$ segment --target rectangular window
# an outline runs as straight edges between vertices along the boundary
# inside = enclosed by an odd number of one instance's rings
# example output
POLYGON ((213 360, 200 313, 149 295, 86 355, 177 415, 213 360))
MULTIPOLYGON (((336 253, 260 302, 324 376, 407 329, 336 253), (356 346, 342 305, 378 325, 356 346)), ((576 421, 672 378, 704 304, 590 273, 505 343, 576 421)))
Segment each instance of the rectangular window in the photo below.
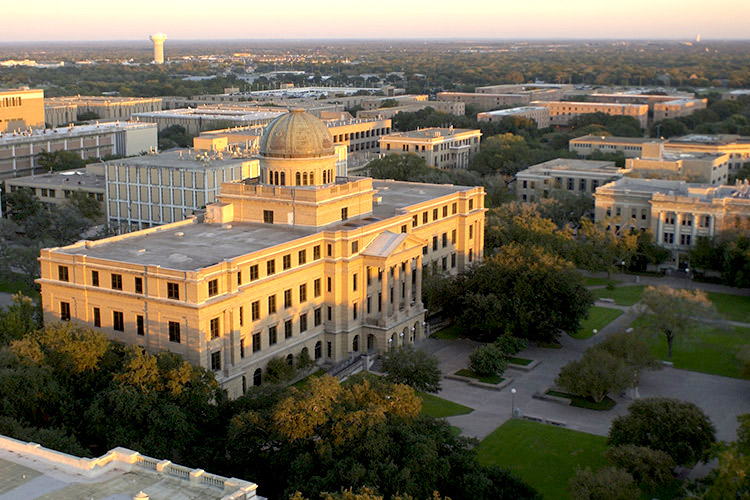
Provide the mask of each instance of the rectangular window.
POLYGON ((275 274, 275 260, 270 260, 266 262, 267 266, 267 275, 270 275, 268 276, 275 274))
POLYGON ((371 296, 367 296, 366 301, 366 313, 369 314, 371 313, 371 296))
POLYGON ((257 280, 259 276, 258 269, 258 265, 256 264, 257 265, 252 265, 250 268, 250 281, 252 281, 257 280))
POLYGON ((453 215, 455 215, 457 212, 457 204, 455 201, 452 205, 452 209, 451 210, 453 215))
POLYGON ((285 339, 288 339, 292 337, 293 333, 293 325, 292 320, 286 320, 284 323, 284 327, 285 339))
POLYGON ((332 244, 327 244, 327 256, 330 257, 332 256, 332 244))
POLYGON ((288 254, 282 257, 282 266, 285 271, 291 267, 291 256, 292 255, 288 254))
POLYGON ((433 211, 432 217, 433 221, 437 220, 438 218, 438 210, 436 207, 433 211))
POLYGON ((314 297, 318 298, 321 294, 321 279, 319 278, 314 280, 314 297))
POLYGON ((101 327, 101 321, 100 308, 94 306, 93 311, 93 318, 94 326, 97 327, 101 327))
POLYGON ((244 308, 245 307, 241 306, 239 308, 239 325, 242 326, 244 325, 244 308))
POLYGON ((143 279, 140 277, 135 277, 134 282, 135 293, 142 294, 143 294, 143 279))
POLYGON ((471 199, 469 201, 469 209, 470 211, 473 210, 474 205, 474 201, 475 200, 471 199))
POLYGON ((438 238, 437 236, 433 236, 432 246, 432 250, 435 251, 439 250, 438 249, 438 238))
POLYGON ((65 302, 60 302, 60 317, 62 321, 68 321, 71 319, 70 304, 71 303, 65 302))
POLYGON ((457 232, 456 229, 453 229, 451 233, 451 243, 454 244, 456 243, 456 236, 457 232))
POLYGON ((332 321, 332 307, 328 306, 327 309, 327 319, 328 321, 332 321))
POLYGON ((208 295, 209 297, 216 296, 218 293, 218 279, 213 279, 208 282, 208 295))
POLYGON ((252 336, 252 351, 253 353, 257 352, 261 350, 261 334, 259 333, 254 333, 252 336))
POLYGON ((272 314, 276 312, 276 295, 272 295, 268 297, 268 314, 272 314))
POLYGON ((217 317, 210 320, 209 330, 210 332, 210 339, 215 339, 219 337, 220 335, 219 321, 219 317, 217 317))
POLYGON ((240 357, 243 358, 245 357, 245 338, 241 338, 240 341, 240 357))
POLYGON ((473 249, 470 249, 469 252, 469 262, 473 262, 473 249))
POLYGON ((114 274, 114 272, 111 276, 111 288, 115 290, 122 290, 122 275, 120 274, 114 274))
POLYGON ((124 317, 123 312, 117 311, 113 311, 113 329, 117 331, 124 332, 124 317))
POLYGON ((180 343, 181 339, 180 338, 180 322, 170 321, 169 320, 168 325, 169 341, 171 342, 180 343))
POLYGON ((69 271, 67 266, 58 266, 58 277, 60 281, 68 282, 69 280, 69 271))
POLYGON ((314 310, 314 323, 316 327, 321 325, 322 323, 322 312, 320 307, 314 310))
POLYGON ((269 345, 275 345, 277 342, 277 327, 275 326, 270 326, 268 332, 269 341, 269 345))
POLYGON ((237 284, 238 286, 242 285, 242 273, 243 272, 239 271, 237 273, 237 284))
POLYGON ((328 341, 330 342, 327 342, 327 357, 330 358, 332 357, 332 342, 328 341))
POLYGON ((273 211, 268 210, 264 210, 263 213, 263 222, 267 224, 273 224, 274 220, 274 216, 273 211))
POLYGON ((442 248, 446 248, 448 243, 447 233, 443 233, 442 236, 442 248))
POLYGON ((451 256, 451 268, 455 268, 456 266, 456 253, 452 253, 451 256))
POLYGON ((212 353, 211 354, 211 370, 213 371, 217 371, 221 370, 221 351, 217 351, 212 353))
POLYGON ((178 283, 168 282, 167 285, 167 298, 170 299, 179 300, 179 287, 178 283))
POLYGON ((358 304, 354 302, 352 310, 353 312, 353 320, 357 320, 358 316, 358 304))
POLYGON ((353 282, 352 280, 353 286, 353 291, 356 291, 358 286, 358 276, 355 272, 355 274, 353 274, 353 282))
POLYGON ((442 207, 442 215, 443 217, 447 217, 448 215, 448 206, 446 205, 442 207))
POLYGON ((292 289, 288 289, 284 291, 284 308, 288 308, 292 307, 292 289))
POLYGON ((307 285, 302 283, 299 287, 299 298, 301 304, 307 300, 307 285))
POLYGON ((347 220, 348 218, 348 209, 349 208, 345 207, 341 209, 341 219, 343 220, 347 220))
POLYGON ((422 253, 423 255, 427 255, 428 251, 428 246, 424 246, 422 249, 422 253))
POLYGON ((412 227, 417 227, 418 223, 418 217, 417 215, 413 215, 412 220, 412 227))
POLYGON ((99 285, 99 272, 94 270, 92 270, 91 274, 91 278, 92 286, 94 286, 98 287, 99 285))
POLYGON ((355 241, 351 243, 352 254, 358 253, 359 241, 355 241))
POLYGON ((313 260, 319 260, 321 257, 321 249, 320 245, 317 245, 313 247, 313 260))
POLYGON ((331 277, 327 277, 327 292, 329 292, 329 294, 332 290, 332 281, 331 277))
POLYGON ((257 321, 260 317, 260 302, 258 301, 253 301, 251 305, 251 317, 252 321, 257 321))
POLYGON ((422 217, 422 223, 424 224, 428 223, 428 212, 423 212, 422 217))
POLYGON ((300 315, 300 333, 307 331, 308 327, 308 318, 307 313, 305 313, 300 315))
POLYGON ((142 315, 136 315, 136 327, 137 327, 136 331, 137 335, 142 336, 146 335, 145 334, 145 327, 144 316, 142 315))
POLYGON ((447 270, 447 256, 443 256, 445 257, 442 257, 442 261, 441 262, 442 266, 442 270, 445 271, 447 270))
POLYGON ((298 261, 299 265, 302 265, 306 263, 306 258, 307 254, 305 249, 298 251, 298 261))
POLYGON ((474 227, 475 226, 471 225, 469 227, 469 239, 473 239, 474 231, 474 227))

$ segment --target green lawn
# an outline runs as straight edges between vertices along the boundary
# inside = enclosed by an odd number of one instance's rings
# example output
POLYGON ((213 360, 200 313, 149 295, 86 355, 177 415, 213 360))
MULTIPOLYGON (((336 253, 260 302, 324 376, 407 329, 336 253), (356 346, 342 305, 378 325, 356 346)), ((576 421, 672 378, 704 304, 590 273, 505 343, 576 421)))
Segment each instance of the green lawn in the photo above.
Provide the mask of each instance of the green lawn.
POLYGON ((483 440, 477 448, 479 462, 486 465, 497 465, 510 470, 518 475, 543 494, 545 500, 566 500, 570 498, 567 488, 567 482, 574 474, 577 467, 591 467, 594 471, 608 463, 602 455, 606 448, 606 437, 598 436, 519 419, 514 419, 506 422, 483 440))
POLYGON ((624 306, 629 306, 633 305, 639 301, 646 285, 632 285, 630 286, 626 286, 616 287, 614 290, 600 289, 591 290, 595 298, 610 298, 614 299, 616 304, 624 306))
POLYGON ((532 363, 534 361, 533 360, 525 358, 514 357, 510 357, 506 360, 510 363, 517 365, 526 366, 532 363))
POLYGON ((14 294, 20 292, 29 297, 38 297, 40 293, 28 285, 24 280, 22 276, 15 273, 10 273, 7 275, 3 275, 0 279, 0 292, 14 294))
POLYGON ((440 339, 449 340, 454 340, 460 338, 460 330, 457 324, 453 324, 431 335, 431 337, 440 339))
POLYGON ((418 391, 416 391, 417 395, 422 399, 422 413, 436 418, 440 418, 471 413, 473 409, 457 403, 452 402, 434 395, 418 391))
POLYGON ((483 376, 476 373, 468 369, 460 369, 455 374, 459 376, 468 377, 473 378, 480 381, 480 382, 497 385, 498 384, 505 380, 503 377, 497 375, 491 376, 483 376))
POLYGON ((588 318, 582 322, 582 326, 575 334, 571 334, 570 336, 577 339, 585 339, 590 338, 593 334, 593 329, 601 330, 605 326, 620 316, 624 312, 620 310, 598 306, 592 306, 589 311, 588 318))
POLYGON ((740 322, 750 323, 750 296, 740 296, 711 292, 707 292, 708 297, 713 303, 719 313, 728 319, 740 322))
POLYGON ((588 277, 583 278, 583 286, 597 286, 606 285, 611 282, 615 284, 622 283, 617 280, 610 280, 606 278, 588 277))

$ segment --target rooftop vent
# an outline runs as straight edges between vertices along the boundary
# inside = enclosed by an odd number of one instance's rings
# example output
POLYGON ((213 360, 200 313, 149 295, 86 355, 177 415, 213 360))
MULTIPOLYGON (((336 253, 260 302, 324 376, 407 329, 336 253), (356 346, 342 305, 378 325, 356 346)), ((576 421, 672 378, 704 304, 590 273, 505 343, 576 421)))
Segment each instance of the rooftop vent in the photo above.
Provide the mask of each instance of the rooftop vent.
POLYGON ((182 237, 184 236, 184 232, 180 231, 181 232, 176 232, 175 235, 177 237, 182 237))

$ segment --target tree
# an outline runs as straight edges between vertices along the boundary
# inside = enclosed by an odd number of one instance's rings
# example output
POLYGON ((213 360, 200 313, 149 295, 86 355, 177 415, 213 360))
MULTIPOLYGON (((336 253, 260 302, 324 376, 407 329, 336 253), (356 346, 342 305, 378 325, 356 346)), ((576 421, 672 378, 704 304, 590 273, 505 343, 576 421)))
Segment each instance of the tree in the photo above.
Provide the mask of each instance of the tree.
POLYGON ((404 384, 410 386, 416 390, 431 393, 440 392, 441 373, 438 360, 434 355, 414 348, 411 343, 394 349, 389 350, 383 354, 382 367, 388 381, 397 384, 404 384))
POLYGON ((487 138, 482 143, 480 151, 472 158, 469 168, 481 174, 499 173, 505 175, 514 175, 522 168, 534 163, 535 154, 522 136, 507 133, 487 138))
POLYGON ((572 500, 637 500, 639 496, 639 491, 633 477, 622 469, 611 467, 606 467, 594 472, 588 467, 582 470, 577 470, 575 476, 569 480, 569 489, 572 500))
POLYGON ((81 158, 80 154, 71 151, 61 150, 53 152, 42 151, 37 157, 37 163, 46 169, 50 172, 84 168, 86 164, 85 160, 81 158))
POLYGON ((666 452, 679 465, 689 465, 705 458, 708 451, 715 441, 715 428, 703 411, 694 404, 673 399, 659 397, 636 400, 628 408, 628 414, 616 417, 610 427, 608 443, 613 446, 632 444, 666 452))
POLYGON ((718 462, 716 467, 708 477, 708 486, 702 498, 706 500, 732 500, 736 498, 747 500, 750 496, 750 413, 736 417, 740 424, 737 431, 738 439, 730 443, 717 446, 715 453, 718 462))
POLYGON ((497 344, 493 343, 480 346, 473 351, 470 356, 469 368, 477 374, 484 376, 497 376, 502 375, 507 367, 507 362, 506 355, 497 344))
POLYGON ((604 454, 612 465, 628 472, 638 484, 651 488, 664 484, 674 479, 673 470, 675 466, 674 460, 665 451, 655 450, 646 447, 628 444, 609 448, 604 454))
POLYGON ((288 363, 286 359, 277 356, 268 361, 266 368, 266 380, 271 383, 282 383, 293 379, 296 372, 294 366, 288 363))
POLYGON ((555 380, 555 384, 571 393, 590 398, 597 402, 601 402, 610 392, 622 390, 629 386, 632 380, 632 372, 627 367, 624 362, 604 350, 589 348, 585 352, 581 359, 577 361, 573 361, 562 367, 558 376, 555 380))
POLYGON ((633 375, 632 382, 637 383, 637 376, 638 372, 644 369, 660 369, 662 365, 653 356, 647 343, 639 336, 633 333, 620 332, 615 334, 610 335, 603 341, 593 347, 593 349, 605 351, 623 362, 628 372, 633 375))
POLYGON ((675 337, 685 335, 697 324, 702 321, 709 320, 717 316, 715 308, 702 290, 693 291, 662 286, 654 287, 650 286, 644 290, 641 301, 643 306, 641 317, 645 322, 646 328, 664 335, 668 345, 668 358, 672 357, 673 344, 675 337))
POLYGON ((87 193, 80 191, 73 191, 70 196, 65 202, 70 205, 78 211, 85 218, 93 222, 102 216, 102 203, 98 201, 87 193))
POLYGON ((0 310, 0 346, 4 346, 15 340, 19 340, 31 332, 41 327, 42 316, 40 309, 40 304, 35 304, 31 298, 22 295, 19 293, 12 296, 13 303, 0 310))
POLYGON ((617 266, 629 266, 631 259, 637 250, 638 238, 638 233, 630 233, 619 236, 610 228, 602 222, 595 223, 586 219, 582 219, 579 230, 575 256, 573 260, 581 267, 594 272, 607 270, 609 277, 617 266))

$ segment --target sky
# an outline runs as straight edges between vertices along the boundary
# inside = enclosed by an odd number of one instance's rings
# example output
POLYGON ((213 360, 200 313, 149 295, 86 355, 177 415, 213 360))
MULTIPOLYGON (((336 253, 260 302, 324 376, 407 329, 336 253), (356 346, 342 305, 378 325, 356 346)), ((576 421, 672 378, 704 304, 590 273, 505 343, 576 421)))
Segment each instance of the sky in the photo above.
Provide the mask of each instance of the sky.
POLYGON ((121 40, 147 39, 149 34, 161 31, 171 39, 270 39, 402 38, 597 39, 693 39, 700 33, 704 41, 715 39, 750 39, 746 24, 750 18, 750 0, 577 0, 376 0, 290 0, 265 2, 257 0, 225 0, 215 3, 204 0, 128 0, 117 2, 94 0, 35 0, 29 3, 18 1, 4 2, 0 19, 0 42, 38 41, 121 40))

